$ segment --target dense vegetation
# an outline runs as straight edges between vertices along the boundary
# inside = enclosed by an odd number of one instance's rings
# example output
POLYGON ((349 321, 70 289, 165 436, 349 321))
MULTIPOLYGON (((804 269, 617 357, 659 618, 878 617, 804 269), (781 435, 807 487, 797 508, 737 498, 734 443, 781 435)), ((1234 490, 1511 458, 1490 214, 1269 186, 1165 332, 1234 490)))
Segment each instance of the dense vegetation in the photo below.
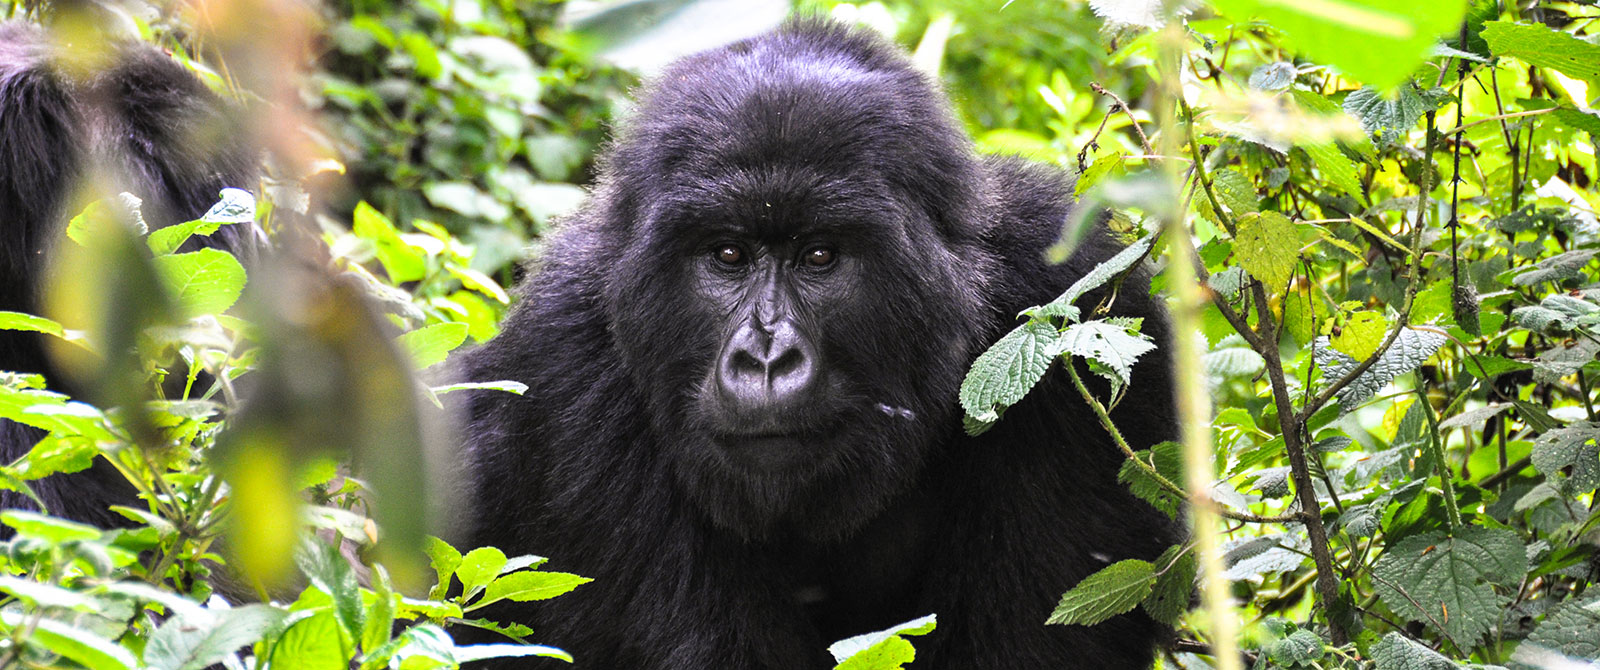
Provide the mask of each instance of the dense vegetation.
MULTIPOLYGON (((1185 444, 1128 444, 1124 478, 1137 493, 1194 523, 1193 540, 1153 562, 1118 562, 1065 593, 1050 625, 1086 625, 1139 606, 1179 627, 1179 640, 1160 663, 1186 667, 1328 668, 1593 667, 1600 654, 1600 597, 1587 590, 1600 574, 1600 420, 1594 409, 1600 347, 1600 196, 1594 192, 1600 87, 1600 9, 1593 2, 1345 0, 1309 4, 1224 0, 1186 5, 1170 20, 1156 0, 801 3, 893 34, 942 78, 982 148, 1056 162, 1078 173, 1079 196, 1105 208, 1132 249, 1030 317, 977 363, 961 398, 971 431, 985 430, 1056 361, 1111 381, 1112 396, 1084 398, 1105 407, 1141 385, 1140 354, 1171 345, 1181 365, 1185 444), (1077 297, 1139 263, 1154 263, 1184 338, 1157 343, 1077 297), (1206 607, 1185 611, 1197 574, 1206 607)), ((583 577, 539 570, 542 560, 424 538, 422 488, 450 485, 419 480, 450 386, 413 389, 412 372, 438 366, 456 347, 493 336, 518 262, 536 254, 538 235, 579 198, 594 150, 633 75, 603 64, 597 44, 626 38, 558 28, 555 6, 514 0, 421 1, 397 6, 367 1, 325 8, 298 99, 323 113, 299 131, 315 162, 274 165, 257 198, 232 192, 203 222, 139 237, 113 202, 86 211, 68 231, 48 318, 0 313, 0 327, 53 333, 76 373, 108 390, 97 407, 51 393, 43 379, 0 375, 0 416, 51 431, 29 456, 0 468, 0 485, 24 492, 31 480, 110 459, 144 494, 127 530, 101 531, 35 513, 0 512, 16 535, 0 554, 0 666, 69 667, 446 667, 490 655, 562 655, 513 622, 481 622, 471 613, 494 600, 552 598, 582 585, 583 577), (183 237, 253 220, 310 263, 245 267, 222 251, 176 253, 183 237), (455 646, 447 632, 462 625, 503 630, 507 645, 455 646), (236 386, 271 401, 240 401, 236 386)), ((268 109, 294 106, 244 92, 209 17, 136 2, 119 6, 133 32, 174 49, 219 88, 268 109)), ((845 668, 896 668, 909 659, 932 618, 837 646, 845 668)), ((54 9, 12 1, 8 13, 44 20, 54 9)))

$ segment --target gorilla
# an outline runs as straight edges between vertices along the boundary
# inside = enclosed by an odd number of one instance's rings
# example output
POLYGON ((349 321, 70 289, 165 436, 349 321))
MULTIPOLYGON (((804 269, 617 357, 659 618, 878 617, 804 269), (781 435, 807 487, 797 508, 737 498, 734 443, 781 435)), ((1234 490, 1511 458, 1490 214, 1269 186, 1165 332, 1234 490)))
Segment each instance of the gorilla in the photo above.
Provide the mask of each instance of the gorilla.
MULTIPOLYGON (((107 67, 84 70, 62 61, 74 47, 53 45, 44 31, 30 23, 0 23, 0 310, 39 313, 40 281, 49 251, 63 236, 65 221, 85 205, 78 190, 87 176, 106 181, 104 192, 129 192, 141 198, 143 219, 152 229, 198 218, 216 201, 223 187, 249 188, 255 181, 256 154, 239 137, 226 105, 178 63, 148 44, 132 43, 111 45, 107 67)), ((134 501, 134 490, 110 464, 99 460, 88 470, 31 483, 51 513, 105 527, 129 523, 107 507, 134 501)), ((0 371, 44 374, 53 389, 75 394, 45 357, 43 336, 0 329, 0 371)), ((0 455, 7 463, 25 454, 43 435, 42 431, 0 418, 0 455)), ((243 226, 224 226, 219 232, 190 242, 246 253, 255 246, 257 231, 243 226)), ((21 494, 0 490, 0 508, 35 508, 33 502, 21 494)))
MULTIPOLYGON (((1042 252, 1060 237, 1071 206, 1071 180, 1058 169, 1014 159, 977 157, 938 86, 877 35, 817 20, 800 20, 760 37, 683 59, 648 85, 604 157, 595 193, 554 235, 495 339, 463 355, 457 373, 470 381, 513 380, 528 384, 524 395, 474 390, 462 411, 478 488, 476 542, 515 553, 548 552, 551 566, 595 579, 572 593, 546 602, 509 604, 488 618, 532 623, 539 641, 564 647, 589 669, 827 668, 827 643, 937 613, 937 631, 917 640, 917 669, 1144 668, 1166 630, 1137 611, 1092 627, 1043 625, 1059 595, 1095 570, 1125 558, 1151 559, 1181 536, 1175 522, 1131 494, 1115 480, 1123 458, 1058 369, 991 430, 975 438, 964 434, 957 389, 975 357, 1017 324, 1018 311, 1050 300, 1121 247, 1102 229, 1091 230, 1068 263, 1052 266, 1042 252)), ((1139 364, 1137 388, 1115 414, 1133 445, 1152 445, 1177 433, 1168 359, 1159 350, 1139 364)), ((1121 285, 1111 313, 1145 317, 1145 331, 1163 342, 1171 333, 1142 273, 1121 285)))

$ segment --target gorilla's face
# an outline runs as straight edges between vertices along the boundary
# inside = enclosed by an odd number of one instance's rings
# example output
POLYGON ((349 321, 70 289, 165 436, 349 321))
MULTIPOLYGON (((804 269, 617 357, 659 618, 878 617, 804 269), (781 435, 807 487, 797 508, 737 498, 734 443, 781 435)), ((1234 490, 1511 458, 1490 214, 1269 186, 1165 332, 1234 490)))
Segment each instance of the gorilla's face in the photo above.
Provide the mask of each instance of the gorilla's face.
POLYGON ((917 174, 940 160, 966 168, 965 146, 946 148, 935 131, 918 143, 913 129, 883 126, 901 102, 863 89, 858 106, 813 98, 804 82, 791 87, 767 87, 692 113, 673 115, 642 110, 643 125, 626 137, 613 158, 610 188, 618 201, 638 203, 627 236, 606 287, 614 332, 631 372, 649 398, 652 415, 681 485, 716 522, 750 536, 789 532, 818 537, 848 532, 908 485, 942 438, 960 428, 955 395, 987 315, 981 297, 988 258, 968 232, 933 220, 938 208, 919 194, 945 175, 917 174), (924 156, 944 149, 954 156, 924 156))

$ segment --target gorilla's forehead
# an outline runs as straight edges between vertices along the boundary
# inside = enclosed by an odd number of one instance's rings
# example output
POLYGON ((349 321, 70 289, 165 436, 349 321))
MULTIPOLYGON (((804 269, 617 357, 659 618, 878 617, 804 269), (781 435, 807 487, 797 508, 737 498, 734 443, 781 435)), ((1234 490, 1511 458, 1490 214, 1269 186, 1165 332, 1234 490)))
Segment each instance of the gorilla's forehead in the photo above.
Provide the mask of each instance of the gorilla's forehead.
POLYGON ((869 174, 833 174, 807 165, 775 161, 765 164, 747 165, 678 175, 658 206, 656 222, 668 236, 696 237, 708 234, 767 239, 793 238, 801 235, 863 238, 892 237, 907 214, 901 204, 889 195, 887 184, 869 174))

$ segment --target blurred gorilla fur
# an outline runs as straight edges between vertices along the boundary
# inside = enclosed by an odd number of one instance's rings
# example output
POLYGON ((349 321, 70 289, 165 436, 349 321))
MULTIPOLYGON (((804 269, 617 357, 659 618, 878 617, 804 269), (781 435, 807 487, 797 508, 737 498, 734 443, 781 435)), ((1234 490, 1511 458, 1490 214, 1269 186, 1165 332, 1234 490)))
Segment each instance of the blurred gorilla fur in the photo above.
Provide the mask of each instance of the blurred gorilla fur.
MULTIPOLYGON (((141 214, 151 229, 199 218, 216 200, 223 187, 251 188, 255 181, 256 153, 245 143, 224 103, 178 63, 150 45, 130 42, 86 47, 54 44, 44 29, 22 22, 0 23, 0 310, 39 314, 40 281, 51 249, 62 240, 66 220, 86 205, 84 194, 129 192, 142 199, 141 214), (84 53, 105 56, 104 68, 66 61, 84 59, 84 53)), ((98 459, 87 471, 33 481, 31 485, 53 514, 104 526, 129 523, 107 507, 134 501, 134 490, 111 465, 98 459)), ((45 356, 43 335, 0 329, 0 371, 44 374, 52 389, 76 394, 45 356)), ((45 433, 35 428, 0 418, 0 457, 9 462, 25 454, 45 433)), ((214 235, 189 242, 244 253, 253 248, 256 230, 243 226, 225 226, 214 235)), ((36 505, 22 494, 0 490, 0 507, 33 509, 36 505)))
MULTIPOLYGON (((476 544, 553 556, 549 566, 595 578, 575 592, 547 602, 507 604, 488 618, 531 622, 540 641, 566 648, 589 669, 825 668, 828 642, 937 613, 937 631, 916 641, 918 669, 1133 668, 1147 667, 1163 628, 1137 611, 1092 627, 1043 625, 1059 594, 1112 561, 1154 557, 1181 536, 1176 524, 1115 481, 1122 457, 1058 368, 981 437, 964 435, 957 388, 975 357, 1017 324, 1018 311, 1048 301, 1120 248, 1104 230, 1094 230, 1066 264, 1049 265, 1042 252, 1059 237, 1071 207, 1070 179, 1058 169, 1014 159, 977 157, 938 86, 874 33, 803 19, 766 35, 683 59, 649 85, 606 156, 591 200, 554 235, 497 338, 464 356, 459 373, 468 381, 517 380, 530 386, 525 396, 475 390, 466 404, 466 433, 479 487, 476 544)), ((1177 433, 1168 358, 1158 349, 1135 366, 1136 388, 1114 413, 1132 445, 1152 445, 1177 433)), ((1170 336, 1164 313, 1141 273, 1121 286, 1111 312, 1145 318, 1145 331, 1164 344, 1170 336)))

